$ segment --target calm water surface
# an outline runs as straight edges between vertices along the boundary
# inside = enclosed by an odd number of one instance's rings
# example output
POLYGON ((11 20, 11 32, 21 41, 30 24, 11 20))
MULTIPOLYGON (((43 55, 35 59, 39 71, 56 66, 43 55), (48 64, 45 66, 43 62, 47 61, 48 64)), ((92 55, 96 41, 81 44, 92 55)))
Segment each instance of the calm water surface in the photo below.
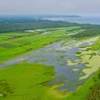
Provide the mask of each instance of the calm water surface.
MULTIPOLYGON (((85 75, 86 74, 82 72, 82 68, 83 70, 86 66, 83 64, 79 63, 71 65, 68 65, 67 61, 69 58, 72 62, 73 63, 77 62, 75 61, 80 61, 81 63, 81 59, 75 56, 75 53, 79 51, 81 52, 83 51, 79 48, 82 46, 86 46, 90 44, 86 42, 85 42, 80 45, 77 47, 74 45, 77 43, 75 40, 68 42, 63 41, 49 45, 45 47, 34 51, 24 55, 11 60, 5 62, 1 64, 0 63, 0 68, 7 67, 21 62, 26 61, 30 63, 33 63, 44 64, 48 66, 54 66, 54 71, 56 72, 55 75, 55 79, 53 81, 46 83, 51 85, 60 84, 65 84, 57 89, 63 89, 67 91, 72 91, 76 90, 78 86, 84 82, 86 80, 79 80, 80 77, 85 75), (73 71, 73 69, 80 69, 77 71, 73 71)), ((93 41, 90 42, 93 43, 93 41)))

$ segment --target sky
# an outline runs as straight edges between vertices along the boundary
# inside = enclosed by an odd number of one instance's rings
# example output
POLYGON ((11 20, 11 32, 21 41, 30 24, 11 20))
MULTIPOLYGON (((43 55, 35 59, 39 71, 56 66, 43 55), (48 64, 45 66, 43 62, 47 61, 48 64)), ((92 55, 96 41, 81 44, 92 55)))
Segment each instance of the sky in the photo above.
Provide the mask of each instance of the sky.
POLYGON ((99 15, 100 11, 100 0, 0 0, 0 15, 27 15, 42 14, 51 14, 60 15, 58 14, 65 15, 99 15))

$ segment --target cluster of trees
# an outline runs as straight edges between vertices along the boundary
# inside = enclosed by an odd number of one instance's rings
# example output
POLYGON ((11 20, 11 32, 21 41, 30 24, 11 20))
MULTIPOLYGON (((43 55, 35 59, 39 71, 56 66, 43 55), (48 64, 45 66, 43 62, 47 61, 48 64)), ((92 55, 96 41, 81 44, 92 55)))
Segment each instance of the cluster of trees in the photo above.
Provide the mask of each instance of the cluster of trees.
POLYGON ((81 24, 81 28, 84 29, 96 29, 100 28, 100 25, 94 24, 81 24))
POLYGON ((62 27, 71 26, 75 26, 80 25, 76 23, 72 23, 63 21, 53 21, 45 20, 37 19, 39 20, 32 18, 34 17, 29 18, 31 17, 17 17, 19 18, 15 17, 3 17, 5 18, 0 18, 0 33, 7 32, 23 31, 28 30, 32 30, 42 28, 47 28, 62 27))
POLYGON ((95 29, 90 29, 80 32, 79 33, 72 36, 72 37, 79 38, 92 37, 93 36, 100 35, 100 28, 93 28, 95 29))
POLYGON ((87 100, 100 100, 100 84, 95 84, 91 89, 89 95, 87 96, 87 100))

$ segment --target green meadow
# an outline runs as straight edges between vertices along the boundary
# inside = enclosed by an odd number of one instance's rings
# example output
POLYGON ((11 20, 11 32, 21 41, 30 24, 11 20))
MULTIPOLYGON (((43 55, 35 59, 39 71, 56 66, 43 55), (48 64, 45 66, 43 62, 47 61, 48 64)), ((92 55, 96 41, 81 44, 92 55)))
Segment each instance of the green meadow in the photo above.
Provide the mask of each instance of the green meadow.
POLYGON ((4 33, 0 34, 0 63, 5 61, 6 60, 10 59, 16 56, 18 56, 27 52, 32 51, 30 50, 35 50, 41 48, 45 46, 53 43, 56 42, 63 40, 69 40, 69 37, 64 35, 66 35, 66 34, 78 31, 80 31, 80 26, 75 26, 73 27, 54 28, 46 28, 41 30, 44 30, 46 32, 51 32, 47 34, 44 34, 44 32, 40 30, 41 31, 35 30, 34 32, 30 32, 29 34, 29 32, 17 33, 16 32, 10 33, 4 33), (69 33, 68 29, 72 30, 69 33))
POLYGON ((46 91, 49 90, 50 86, 46 84, 46 83, 54 78, 54 73, 53 68, 55 67, 50 66, 46 67, 45 65, 33 64, 29 64, 24 62, 13 66, 8 67, 10 68, 5 68, 0 70, 0 95, 2 95, 0 99, 1 100, 48 100, 46 99, 50 100, 50 98, 54 99, 55 100, 56 96, 55 97, 51 96, 51 98, 48 92, 46 91))
MULTIPOLYGON (((49 85, 48 82, 49 82, 55 78, 54 66, 48 66, 40 64, 31 63, 23 62, 15 65, 0 69, 0 100, 99 100, 100 96, 100 72, 98 64, 99 62, 100 54, 100 40, 98 37, 98 39, 94 44, 85 47, 83 46, 84 52, 78 52, 76 53, 77 57, 81 58, 82 59, 82 63, 86 64, 86 68, 82 70, 87 76, 91 75, 92 76, 88 78, 85 83, 80 85, 76 91, 72 92, 68 92, 63 90, 59 90, 57 89, 58 87, 63 85, 64 84, 49 85), (97 61, 98 63, 94 63, 93 61, 97 61)), ((46 28, 42 29, 34 30, 34 32, 17 32, 1 33, 0 36, 0 63, 1 63, 19 56, 29 52, 46 46, 53 43, 61 41, 69 41, 75 39, 70 36, 70 34, 73 34, 82 31, 80 26, 71 26, 73 27, 68 27, 50 28, 46 28)), ((67 59, 68 66, 69 65, 73 65, 73 64, 70 59, 67 59)), ((80 40, 76 45, 76 47, 80 44, 80 40)), ((78 40, 77 37, 76 40, 78 40)), ((75 70, 74 68, 73 71, 75 70)))

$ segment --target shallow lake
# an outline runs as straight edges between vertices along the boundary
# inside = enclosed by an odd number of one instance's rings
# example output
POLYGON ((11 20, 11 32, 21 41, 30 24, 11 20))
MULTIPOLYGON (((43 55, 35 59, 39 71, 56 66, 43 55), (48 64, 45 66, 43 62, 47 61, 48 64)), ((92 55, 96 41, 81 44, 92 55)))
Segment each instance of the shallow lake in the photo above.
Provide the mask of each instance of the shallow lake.
POLYGON ((33 63, 44 64, 48 66, 54 66, 54 70, 56 73, 55 72, 55 77, 53 81, 46 83, 52 85, 60 84, 64 84, 64 85, 59 87, 58 89, 63 89, 67 91, 75 91, 79 85, 83 84, 85 80, 86 79, 82 80, 80 80, 78 79, 86 74, 82 72, 82 68, 83 70, 86 66, 85 65, 81 63, 81 59, 75 56, 75 53, 79 51, 82 52, 84 52, 79 48, 82 46, 86 46, 94 43, 92 40, 90 43, 86 42, 82 42, 80 45, 76 46, 75 44, 77 44, 77 41, 73 40, 69 42, 65 41, 63 41, 49 45, 43 48, 41 48, 37 50, 31 52, 24 55, 11 60, 5 62, 1 64, 0 63, 0 68, 1 68, 13 65, 21 62, 26 61, 30 63, 33 63), (71 65, 67 63, 69 59, 71 61, 71 65))

